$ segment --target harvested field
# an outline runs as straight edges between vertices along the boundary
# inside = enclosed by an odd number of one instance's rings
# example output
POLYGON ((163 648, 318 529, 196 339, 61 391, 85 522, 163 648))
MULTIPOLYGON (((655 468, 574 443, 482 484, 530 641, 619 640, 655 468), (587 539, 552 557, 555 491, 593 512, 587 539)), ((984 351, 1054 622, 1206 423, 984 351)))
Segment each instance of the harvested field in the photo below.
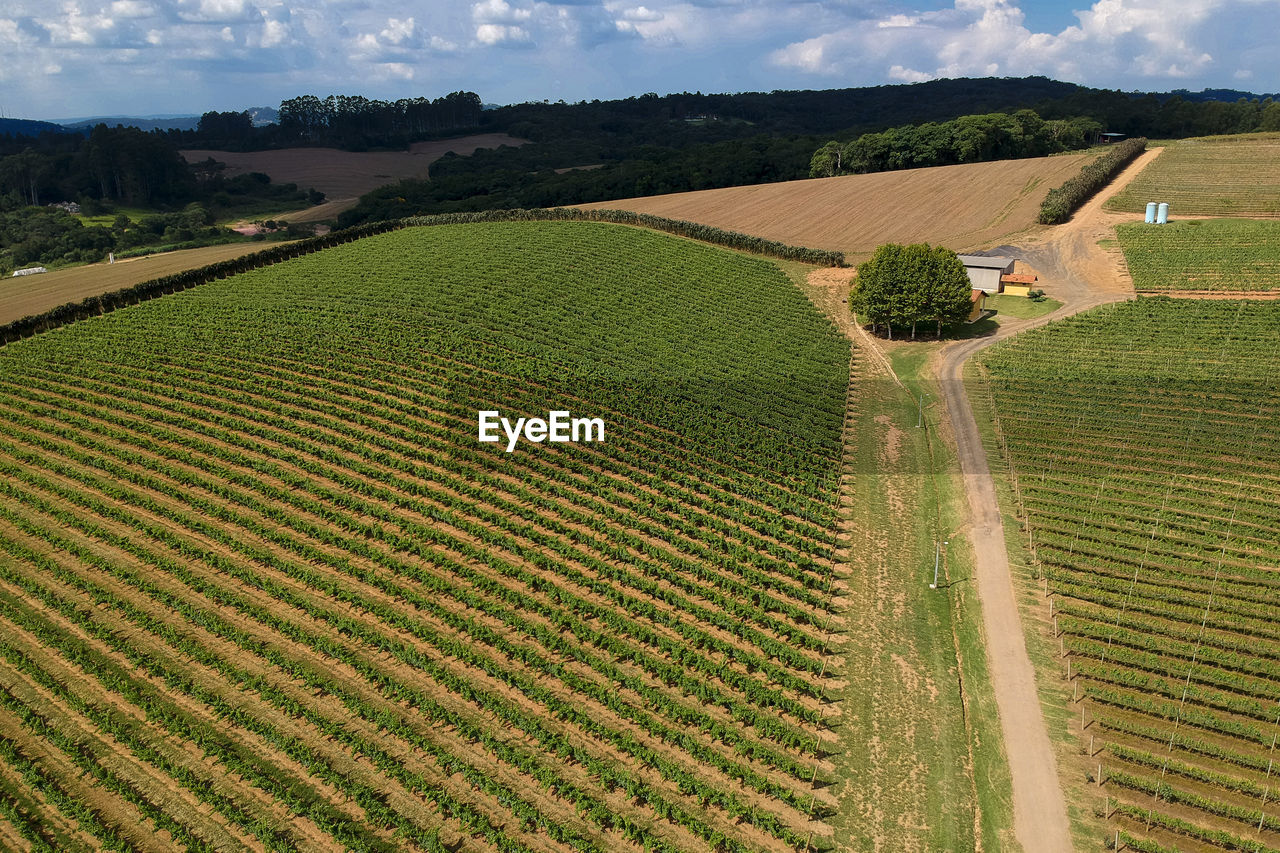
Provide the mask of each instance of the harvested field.
POLYGON ((272 245, 259 242, 241 242, 118 260, 115 264, 99 263, 73 267, 32 276, 0 278, 0 325, 68 303, 132 286, 141 282, 248 254, 272 245))
MULTIPOLYGON (((351 152, 328 148, 297 148, 249 152, 234 152, 211 150, 185 150, 180 153, 189 163, 211 158, 228 165, 227 175, 261 172, 269 175, 274 183, 294 183, 303 189, 315 189, 326 194, 326 207, 332 208, 335 202, 346 203, 340 210, 332 210, 327 214, 331 217, 353 205, 358 197, 377 187, 404 179, 426 177, 429 165, 450 151, 464 156, 478 149, 523 145, 528 141, 503 134, 481 134, 464 137, 415 143, 406 152, 351 152)), ((291 221, 316 221, 295 214, 292 218, 286 215, 280 216, 291 221)))
POLYGON ((828 687, 841 663, 832 644, 841 454, 850 365, 850 344, 769 261, 642 229, 578 221, 406 227, 89 319, 0 348, 0 625, 0 844, 60 849, 483 850, 786 852, 831 840, 835 736, 828 687), (606 422, 602 442, 493 444, 477 441, 477 412, 534 417, 561 410, 606 422))
POLYGON ((616 208, 698 222, 793 244, 842 251, 853 256, 867 255, 884 242, 929 242, 960 250, 989 247, 1034 225, 1041 202, 1049 190, 1076 174, 1084 162, 1097 155, 1090 153, 755 185, 586 204, 584 208, 616 208))
POLYGON ((1165 152, 1123 190, 1107 202, 1109 210, 1142 213, 1148 202, 1169 202, 1171 218, 1186 215, 1265 217, 1280 216, 1280 133, 1256 133, 1186 139, 1167 143, 1165 152))

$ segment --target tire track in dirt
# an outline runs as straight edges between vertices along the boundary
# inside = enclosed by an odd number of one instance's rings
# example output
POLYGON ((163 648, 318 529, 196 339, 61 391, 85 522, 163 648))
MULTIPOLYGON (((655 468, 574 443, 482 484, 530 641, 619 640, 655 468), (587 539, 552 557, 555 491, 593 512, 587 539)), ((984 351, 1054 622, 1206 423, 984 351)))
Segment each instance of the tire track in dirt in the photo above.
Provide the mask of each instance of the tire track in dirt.
POLYGON ((1027 650, 1009 565, 1003 522, 983 444, 963 382, 963 366, 974 354, 1012 335, 1097 306, 1132 297, 1132 285, 1120 259, 1099 247, 1098 240, 1113 237, 1115 223, 1132 217, 1104 213, 1101 206, 1148 165, 1163 149, 1151 149, 1129 166, 1109 186, 1084 205, 1068 223, 1047 231, 1041 239, 1010 249, 1038 270, 1050 293, 1065 304, 1046 317, 1004 325, 994 336, 951 344, 941 352, 936 368, 967 494, 975 561, 975 576, 982 610, 989 665, 1012 779, 1015 833, 1024 850, 1039 853, 1070 853, 1073 848, 1065 798, 1036 686, 1036 675, 1027 650))

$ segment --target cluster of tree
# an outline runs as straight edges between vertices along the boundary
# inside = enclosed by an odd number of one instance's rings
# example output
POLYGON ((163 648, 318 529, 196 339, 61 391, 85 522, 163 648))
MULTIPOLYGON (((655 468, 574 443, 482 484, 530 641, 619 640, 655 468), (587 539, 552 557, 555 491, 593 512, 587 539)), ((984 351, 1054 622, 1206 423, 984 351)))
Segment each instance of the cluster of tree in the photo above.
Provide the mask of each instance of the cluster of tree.
POLYGON ((257 149, 299 145, 325 145, 351 149, 400 148, 417 139, 479 131, 509 133, 537 144, 444 159, 433 166, 431 181, 408 181, 376 191, 340 220, 343 225, 413 215, 472 210, 576 204, 625 197, 795 179, 808 176, 1036 155, 1080 146, 1097 129, 1166 137, 1280 128, 1280 105, 1259 97, 1228 102, 1105 91, 1034 77, 940 80, 917 84, 835 90, 729 94, 678 93, 579 103, 529 103, 485 110, 476 94, 459 91, 443 97, 378 101, 356 96, 300 96, 281 103, 278 125, 255 127, 248 113, 205 113, 196 131, 142 131, 98 126, 87 135, 46 133, 37 138, 0 136, 0 207, 64 200, 93 200, 175 209, 196 200, 214 211, 277 191, 265 184, 246 186, 224 178, 213 164, 185 165, 178 148, 257 149), (854 142, 821 144, 834 136, 854 142))
POLYGON ((1071 94, 1033 106, 1037 113, 1046 119, 1087 116, 1099 122, 1106 131, 1123 133, 1129 136, 1155 138, 1182 138, 1195 136, 1253 132, 1263 130, 1280 130, 1280 105, 1271 96, 1242 98, 1232 101, 1208 100, 1191 100, 1175 95, 1125 93, 1117 91, 1080 88, 1071 94))
POLYGON ((849 300, 850 309, 861 322, 869 322, 874 332, 883 326, 891 340, 894 326, 911 329, 911 337, 915 339, 918 323, 933 323, 940 338, 943 328, 965 322, 972 310, 972 286, 965 268, 954 252, 941 246, 885 244, 877 248, 872 257, 858 266, 856 283, 849 300))
POLYGON ((841 132, 878 130, 905 123, 947 119, 965 114, 1031 107, 1042 101, 1066 97, 1080 87, 1039 77, 936 80, 910 86, 894 85, 826 90, 781 90, 765 93, 711 94, 681 92, 662 96, 653 93, 618 100, 575 103, 524 103, 485 111, 484 126, 540 142, 549 142, 567 133, 595 135, 605 130, 617 139, 678 146, 690 142, 768 134, 827 135, 841 132))
POLYGON ((111 224, 85 225, 81 218, 55 207, 24 207, 0 213, 0 274, 26 266, 96 262, 105 259, 110 252, 123 253, 144 247, 184 247, 243 239, 240 235, 215 225, 211 212, 195 202, 178 211, 143 216, 136 221, 124 214, 117 214, 111 224))
POLYGON ((679 148, 648 146, 610 154, 596 149, 579 151, 578 168, 555 168, 545 164, 549 153, 535 145, 476 152, 468 157, 447 156, 432 166, 430 180, 406 180, 374 190, 362 198, 358 206, 338 217, 340 226, 403 216, 509 208, 552 207, 639 196, 804 178, 804 165, 813 143, 812 137, 754 137, 679 148))
POLYGON ((443 159, 432 167, 431 181, 410 181, 376 190, 339 221, 345 225, 391 217, 471 210, 577 204, 625 197, 795 179, 802 177, 1040 155, 1087 146, 1101 129, 1134 134, 1148 127, 1167 135, 1252 130, 1280 120, 1280 108, 1260 99, 1227 103, 1093 90, 1040 78, 929 81, 921 84, 838 90, 711 95, 684 93, 581 103, 528 103, 484 111, 481 128, 533 140, 538 144, 443 159), (852 144, 827 143, 811 135, 844 129, 858 132, 852 144))
POLYGON ((191 201, 195 190, 195 179, 178 152, 163 135, 129 128, 99 125, 88 134, 45 133, 34 139, 23 137, 0 139, 0 198, 11 196, 10 202, 33 205, 82 197, 110 200, 136 206, 154 206, 191 201))
POLYGON ((12 269, 59 261, 74 262, 99 260, 116 247, 120 236, 109 227, 85 227, 79 219, 58 208, 27 208, 0 213, 0 274, 9 273, 12 269))
POLYGON ((220 216, 241 207, 273 203, 316 203, 324 197, 299 191, 294 184, 272 185, 268 176, 259 173, 226 177, 217 163, 188 164, 165 132, 144 132, 134 128, 98 126, 86 135, 46 132, 37 137, 0 137, 0 211, 72 200, 85 207, 103 209, 112 205, 173 210, 197 201, 220 216))
POLYGON ((831 140, 815 152, 810 163, 809 177, 825 177, 922 167, 1040 156, 1089 146, 1102 128, 1094 119, 1086 118, 1044 120, 1032 110, 1023 109, 1015 112, 965 116, 949 121, 897 127, 881 132, 864 134, 844 144, 831 140))
POLYGON ((422 97, 385 101, 358 96, 331 95, 324 98, 303 94, 280 103, 277 123, 259 127, 255 125, 249 112, 205 112, 194 131, 171 131, 173 141, 182 147, 243 151, 303 145, 323 145, 357 152, 373 148, 403 148, 414 141, 445 135, 455 135, 477 129, 481 126, 483 106, 477 94, 461 91, 433 99, 422 97))
POLYGON ((225 177, 223 165, 211 161, 190 165, 180 155, 166 133, 100 125, 87 134, 45 133, 35 137, 0 138, 0 271, 28 265, 101 261, 107 254, 143 247, 202 245, 240 238, 232 232, 212 225, 216 219, 321 202, 324 194, 300 191, 295 184, 275 185, 261 172, 225 177), (85 226, 79 218, 49 204, 76 201, 85 215, 113 214, 120 207, 154 210, 152 215, 117 216, 113 224, 85 226))
POLYGON ((1106 129, 1136 135, 1172 137, 1251 130, 1280 121, 1280 110, 1274 109, 1265 117, 1270 100, 1253 96, 1230 101, 1219 99, 1242 93, 1147 94, 1091 89, 1042 77, 937 80, 916 84, 843 89, 714 94, 681 92, 662 96, 652 93, 623 99, 569 103, 534 102, 484 109, 475 92, 455 92, 443 97, 379 101, 357 96, 298 96, 280 104, 279 124, 255 128, 247 113, 206 113, 196 131, 170 131, 180 146, 245 150, 297 145, 323 145, 358 150, 401 147, 415 140, 473 131, 504 132, 550 146, 576 139, 614 152, 614 160, 626 150, 650 144, 676 148, 759 135, 814 135, 844 138, 906 125, 1030 109, 1047 121, 1089 117, 1106 129))

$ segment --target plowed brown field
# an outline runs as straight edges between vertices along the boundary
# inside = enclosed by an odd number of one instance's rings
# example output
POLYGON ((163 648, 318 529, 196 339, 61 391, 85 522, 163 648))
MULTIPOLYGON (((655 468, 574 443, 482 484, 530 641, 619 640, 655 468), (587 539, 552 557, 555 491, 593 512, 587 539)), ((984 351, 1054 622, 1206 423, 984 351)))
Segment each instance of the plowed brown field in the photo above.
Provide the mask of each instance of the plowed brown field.
POLYGON ((43 274, 0 279, 0 325, 68 303, 132 286, 141 282, 233 258, 269 247, 271 243, 241 242, 118 260, 115 264, 101 263, 72 267, 43 274))
POLYGON ((1033 225, 1040 205, 1048 190, 1068 180, 1094 153, 1078 154, 756 185, 593 203, 581 207, 622 209, 698 222, 794 244, 865 255, 884 242, 929 242, 960 250, 988 247, 1033 225))
POLYGON ((503 145, 520 146, 528 141, 503 134, 481 134, 456 138, 415 143, 406 151, 372 152, 351 152, 330 148, 296 148, 249 152, 235 152, 211 150, 185 150, 180 153, 189 162, 202 161, 210 157, 227 165, 226 175, 231 176, 253 172, 264 172, 276 183, 295 183, 302 189, 315 188, 328 197, 327 207, 340 200, 351 200, 347 207, 354 205, 355 199, 377 187, 404 179, 425 177, 430 164, 449 152, 466 156, 481 148, 496 148, 503 145))

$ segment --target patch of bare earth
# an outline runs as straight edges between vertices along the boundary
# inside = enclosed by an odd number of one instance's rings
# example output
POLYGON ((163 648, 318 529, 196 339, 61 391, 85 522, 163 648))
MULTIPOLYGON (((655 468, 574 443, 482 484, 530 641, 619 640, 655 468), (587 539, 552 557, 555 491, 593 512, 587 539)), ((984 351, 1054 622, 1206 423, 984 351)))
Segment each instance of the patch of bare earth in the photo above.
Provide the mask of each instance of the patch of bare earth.
POLYGON ((41 274, 0 279, 0 324, 7 323, 72 302, 126 288, 145 281, 263 250, 268 246, 261 243, 241 242, 118 260, 114 264, 100 263, 74 267, 41 274))
POLYGON ((211 158, 227 166, 223 174, 228 177, 253 172, 267 173, 275 184, 294 183, 301 189, 315 189, 326 194, 327 201, 322 205, 324 216, 317 207, 276 216, 291 222, 317 221, 332 217, 354 205, 360 196, 378 187, 408 178, 426 178, 431 163, 448 153, 468 155, 481 148, 518 147, 529 141, 499 133, 492 133, 414 143, 406 151, 352 152, 331 148, 294 148, 249 152, 236 152, 202 149, 182 150, 181 155, 191 164, 211 158))
POLYGON ((930 242, 961 250, 990 245, 1032 227, 1045 194, 1078 172, 1082 164, 1095 155, 1087 153, 754 185, 585 204, 583 208, 628 210, 702 223, 798 245, 866 255, 885 242, 930 242))

